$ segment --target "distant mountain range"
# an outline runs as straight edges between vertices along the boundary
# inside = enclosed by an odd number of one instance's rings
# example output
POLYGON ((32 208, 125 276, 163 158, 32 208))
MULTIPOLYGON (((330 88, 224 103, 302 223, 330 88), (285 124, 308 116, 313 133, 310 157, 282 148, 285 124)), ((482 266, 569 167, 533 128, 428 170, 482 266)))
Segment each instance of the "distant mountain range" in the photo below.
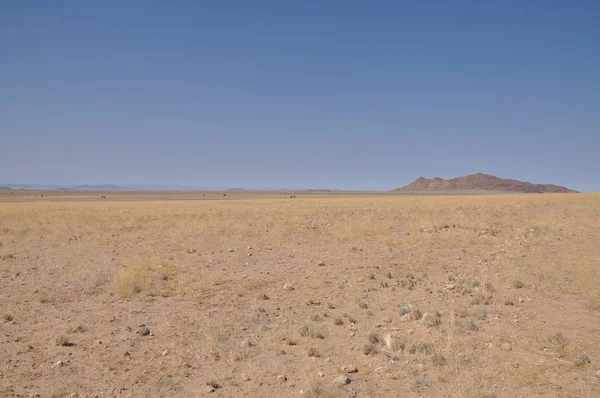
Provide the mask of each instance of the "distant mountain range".
POLYGON ((121 190, 128 189, 126 188, 111 184, 88 185, 86 185, 88 184, 84 185, 77 185, 70 188, 66 188, 64 189, 81 190, 104 190, 108 191, 121 190))
POLYGON ((577 191, 561 186, 550 184, 533 184, 529 182, 525 182, 512 179, 504 179, 491 175, 480 173, 474 174, 445 180, 439 177, 431 178, 420 177, 408 185, 393 190, 400 192, 425 192, 448 191, 479 191, 502 192, 529 193, 576 193, 577 191))

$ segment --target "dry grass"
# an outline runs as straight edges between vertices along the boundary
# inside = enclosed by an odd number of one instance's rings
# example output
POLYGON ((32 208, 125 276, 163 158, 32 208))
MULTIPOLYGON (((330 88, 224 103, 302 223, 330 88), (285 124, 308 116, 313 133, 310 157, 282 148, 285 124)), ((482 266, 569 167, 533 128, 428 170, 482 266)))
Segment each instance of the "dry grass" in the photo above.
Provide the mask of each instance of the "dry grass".
POLYGON ((128 298, 135 294, 143 292, 148 292, 154 284, 154 280, 155 276, 147 262, 143 261, 135 261, 126 265, 118 271, 114 280, 115 290, 118 296, 122 298, 128 298))
POLYGON ((132 395, 199 396, 205 393, 203 381, 213 377, 223 385, 217 394, 268 396, 296 395, 309 377, 323 371, 324 376, 304 391, 304 397, 338 397, 355 389, 359 396, 581 396, 600 396, 596 375, 600 341, 592 326, 600 323, 600 275, 597 271, 597 244, 600 239, 600 195, 564 195, 323 197, 299 196, 291 200, 276 195, 258 200, 236 193, 207 194, 207 200, 146 200, 123 193, 123 200, 77 199, 0 203, 0 299, 15 320, 1 323, 5 338, 0 363, 9 364, 3 371, 11 395, 27 396, 38 391, 58 391, 66 385, 77 385, 82 395, 91 395, 106 385, 115 385, 132 395), (52 346, 48 332, 86 324, 87 331, 72 329, 77 344, 67 349, 52 346), (331 387, 341 365, 357 365, 358 373, 348 389, 331 387), (64 367, 38 366, 68 352, 64 367), (153 336, 140 336, 135 332, 140 324, 148 324, 153 336), (275 382, 272 378, 285 372, 287 383, 275 382), (246 382, 240 379, 242 372, 251 376, 246 382), (282 288, 288 282, 295 290, 282 288))

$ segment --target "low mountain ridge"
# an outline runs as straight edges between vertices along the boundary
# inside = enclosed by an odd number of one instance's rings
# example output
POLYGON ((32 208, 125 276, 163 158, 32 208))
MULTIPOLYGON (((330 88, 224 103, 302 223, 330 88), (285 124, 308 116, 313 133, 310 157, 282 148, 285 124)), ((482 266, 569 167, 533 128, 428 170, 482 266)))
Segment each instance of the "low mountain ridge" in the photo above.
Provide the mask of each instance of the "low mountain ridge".
POLYGON ((421 192, 444 191, 464 191, 477 190, 503 192, 534 193, 576 193, 577 191, 561 186, 550 184, 534 184, 512 179, 504 179, 491 175, 480 173, 454 178, 446 180, 438 177, 430 178, 420 177, 408 185, 392 190, 400 192, 421 192))

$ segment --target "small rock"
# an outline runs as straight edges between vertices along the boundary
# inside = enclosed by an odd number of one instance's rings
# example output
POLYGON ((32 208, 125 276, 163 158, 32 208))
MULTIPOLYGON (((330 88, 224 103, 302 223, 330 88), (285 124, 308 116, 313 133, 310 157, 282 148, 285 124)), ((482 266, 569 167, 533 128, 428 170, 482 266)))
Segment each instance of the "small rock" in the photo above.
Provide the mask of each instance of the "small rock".
POLYGON ((318 266, 325 266, 326 265, 324 261, 320 261, 318 264, 318 266))
POLYGON ((124 354, 125 358, 126 357, 131 355, 127 350, 124 354))
POLYGON ((244 374, 243 373, 241 377, 243 381, 250 381, 251 379, 248 375, 244 374))
POLYGON ((512 349, 511 345, 508 343, 504 343, 501 345, 501 349, 504 351, 511 351, 512 349))
POLYGON ((54 362, 54 367, 62 367, 64 364, 65 363, 61 360, 57 361, 55 364, 54 362))
POLYGON ((221 388, 221 385, 217 383, 217 382, 213 380, 208 380, 210 381, 206 381, 205 384, 207 387, 211 387, 213 390, 221 388))
POLYGON ((241 342, 241 346, 244 347, 251 347, 255 345, 252 341, 247 338, 244 338, 241 342))
POLYGON ((346 374, 342 374, 334 379, 334 383, 341 385, 346 385, 350 383, 351 381, 351 380, 346 374))
POLYGON ((405 314, 400 317, 400 321, 403 322, 407 322, 412 320, 412 316, 411 313, 406 313, 408 314, 405 314))
POLYGON ((215 388, 209 385, 208 385, 205 387, 207 392, 211 393, 215 391, 215 388))
POLYGON ((141 326, 138 332, 138 333, 143 336, 147 336, 150 335, 150 329, 145 326, 141 326))
POLYGON ((290 291, 296 289, 289 283, 285 283, 283 287, 284 290, 290 291))
POLYGON ((277 376, 277 380, 280 382, 284 382, 287 381, 287 377, 284 375, 281 374, 277 376))
POLYGON ((358 368, 354 365, 344 365, 339 369, 344 373, 356 373, 358 372, 358 368))
POLYGON ((236 250, 232 248, 230 248, 229 247, 228 252, 233 252, 236 250))
POLYGON ((321 371, 322 372, 318 372, 317 375, 319 377, 324 377, 325 375, 325 373, 321 371))

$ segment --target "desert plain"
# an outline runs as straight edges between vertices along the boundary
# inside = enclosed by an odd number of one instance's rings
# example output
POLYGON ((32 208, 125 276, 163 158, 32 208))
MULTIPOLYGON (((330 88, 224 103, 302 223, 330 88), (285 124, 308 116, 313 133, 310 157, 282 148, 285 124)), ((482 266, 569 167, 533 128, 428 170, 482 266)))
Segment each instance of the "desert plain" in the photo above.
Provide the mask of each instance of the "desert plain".
POLYGON ((114 192, 54 193, 0 193, 0 397, 226 397, 600 397, 600 194, 410 195, 333 194, 328 192, 268 193, 236 192, 180 193, 114 192))

